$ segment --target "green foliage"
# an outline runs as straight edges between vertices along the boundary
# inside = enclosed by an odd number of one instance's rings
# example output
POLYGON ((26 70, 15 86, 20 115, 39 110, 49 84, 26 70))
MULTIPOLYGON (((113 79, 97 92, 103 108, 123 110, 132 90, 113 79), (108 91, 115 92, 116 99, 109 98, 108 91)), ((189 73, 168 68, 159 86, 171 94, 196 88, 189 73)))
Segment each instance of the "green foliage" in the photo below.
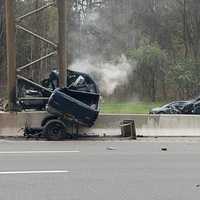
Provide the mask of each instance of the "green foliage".
POLYGON ((184 87, 189 83, 194 83, 194 81, 195 81, 193 77, 194 77, 194 64, 192 62, 188 62, 186 59, 185 61, 179 62, 170 67, 169 76, 170 78, 168 79, 178 85, 182 85, 182 87, 184 87))
POLYGON ((179 97, 184 98, 185 96, 189 97, 193 97, 194 96, 199 95, 200 79, 199 81, 200 69, 200 63, 196 62, 195 63, 193 59, 185 59, 185 58, 181 60, 179 59, 174 65, 170 66, 170 67, 167 78, 168 83, 177 91, 179 97))
POLYGON ((160 82, 162 82, 165 80, 166 72, 168 68, 168 66, 167 55, 165 51, 160 48, 158 44, 151 44, 144 46, 143 46, 137 49, 129 50, 128 53, 128 58, 131 60, 136 60, 137 64, 136 68, 134 72, 135 80, 133 84, 137 84, 138 86, 138 92, 143 91, 142 98, 147 98, 149 97, 151 101, 156 101, 157 95, 157 91, 159 91, 160 82))
POLYGON ((104 113, 120 113, 137 114, 144 114, 149 112, 152 108, 157 107, 162 105, 162 103, 158 102, 153 103, 151 102, 111 102, 107 103, 103 103, 101 106, 101 112, 104 113))
POLYGON ((157 43, 152 43, 154 44, 148 44, 144 46, 142 46, 137 49, 132 49, 128 50, 128 54, 127 52, 128 58, 132 59, 136 59, 138 61, 142 63, 148 63, 148 65, 152 65, 157 64, 157 62, 162 60, 166 58, 166 54, 165 51, 162 50, 157 43))

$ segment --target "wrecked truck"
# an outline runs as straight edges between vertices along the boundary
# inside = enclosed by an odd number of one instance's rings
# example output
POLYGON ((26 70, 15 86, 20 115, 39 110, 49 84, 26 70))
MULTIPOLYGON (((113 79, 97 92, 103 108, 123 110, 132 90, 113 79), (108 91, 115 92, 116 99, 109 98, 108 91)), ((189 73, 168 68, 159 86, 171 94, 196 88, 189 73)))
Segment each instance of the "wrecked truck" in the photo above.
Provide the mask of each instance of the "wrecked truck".
MULTIPOLYGON (((46 86, 52 92, 48 93, 48 91, 31 90, 26 90, 26 94, 29 93, 35 97, 36 95, 46 97, 47 101, 41 99, 41 102, 33 103, 35 99, 27 99, 26 105, 24 101, 22 106, 32 108, 46 107, 46 111, 50 114, 41 121, 41 127, 28 127, 26 124, 24 131, 24 136, 28 138, 33 137, 40 138, 38 137, 46 138, 49 140, 60 140, 68 138, 72 138, 79 135, 79 127, 91 127, 95 122, 98 116, 99 112, 99 105, 100 93, 98 87, 91 77, 87 74, 73 71, 68 71, 67 86, 63 88, 58 88, 59 81, 56 77, 52 78, 51 75, 48 80, 45 80, 46 86)), ((54 75, 57 74, 53 71, 54 75)))

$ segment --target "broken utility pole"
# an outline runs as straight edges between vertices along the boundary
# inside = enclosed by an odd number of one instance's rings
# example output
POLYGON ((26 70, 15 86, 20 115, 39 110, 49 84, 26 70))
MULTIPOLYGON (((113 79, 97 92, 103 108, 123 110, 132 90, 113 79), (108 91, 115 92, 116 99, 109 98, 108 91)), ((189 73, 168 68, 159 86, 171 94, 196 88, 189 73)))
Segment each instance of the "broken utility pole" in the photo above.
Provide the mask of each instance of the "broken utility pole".
POLYGON ((15 27, 14 8, 14 1, 12 0, 5 0, 5 4, 6 26, 6 35, 7 55, 7 71, 8 95, 8 111, 13 111, 15 110, 16 100, 16 53, 15 34, 15 27))

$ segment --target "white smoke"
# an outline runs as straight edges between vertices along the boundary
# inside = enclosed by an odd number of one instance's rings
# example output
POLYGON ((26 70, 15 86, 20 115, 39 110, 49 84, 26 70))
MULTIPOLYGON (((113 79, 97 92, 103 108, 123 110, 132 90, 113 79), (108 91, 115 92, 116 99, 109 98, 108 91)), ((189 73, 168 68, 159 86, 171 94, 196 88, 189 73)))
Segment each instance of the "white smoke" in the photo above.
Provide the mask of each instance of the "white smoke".
POLYGON ((100 16, 99 17, 99 12, 91 11, 91 12, 87 14, 85 21, 85 23, 83 24, 97 27, 97 21, 99 20, 100 16))
POLYGON ((74 36, 78 33, 74 32, 73 34, 74 40, 80 42, 77 48, 73 48, 76 53, 72 62, 70 69, 90 74, 97 83, 99 87, 102 94, 108 96, 112 95, 118 87, 127 83, 128 83, 128 76, 132 73, 135 66, 135 62, 130 64, 128 60, 125 55, 128 48, 132 48, 135 44, 135 31, 132 26, 130 26, 129 22, 132 16, 131 8, 127 8, 130 12, 122 11, 117 5, 113 4, 111 5, 107 5, 107 7, 101 9, 89 10, 86 14, 85 18, 81 23, 81 32, 77 37, 81 37, 77 40, 74 36), (124 18, 118 13, 125 13, 124 18), (115 12, 112 12, 114 8, 115 12))
POLYGON ((128 77, 133 68, 133 67, 128 61, 125 55, 120 55, 122 56, 118 58, 113 61, 107 62, 101 61, 101 59, 98 60, 97 57, 95 60, 90 57, 84 59, 76 60, 70 67, 71 70, 87 73, 91 75, 93 75, 93 77, 99 86, 100 90, 103 94, 110 95, 112 95, 116 88, 121 85, 127 83, 128 77))

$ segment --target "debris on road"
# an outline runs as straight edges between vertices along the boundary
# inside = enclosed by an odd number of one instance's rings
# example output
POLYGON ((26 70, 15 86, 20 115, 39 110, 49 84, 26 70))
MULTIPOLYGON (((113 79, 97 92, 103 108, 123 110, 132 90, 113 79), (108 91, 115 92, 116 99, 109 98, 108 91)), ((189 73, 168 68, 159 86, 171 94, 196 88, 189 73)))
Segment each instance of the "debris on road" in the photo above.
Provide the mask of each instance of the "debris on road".
POLYGON ((136 132, 135 124, 134 120, 122 120, 124 121, 120 122, 121 132, 122 137, 131 137, 133 139, 137 139, 136 132))
POLYGON ((161 151, 167 151, 167 149, 168 148, 165 147, 161 148, 161 151))
POLYGON ((197 184, 196 187, 200 187, 200 184, 197 184))
POLYGON ((105 149, 110 150, 116 150, 116 148, 114 147, 108 147, 105 149))

